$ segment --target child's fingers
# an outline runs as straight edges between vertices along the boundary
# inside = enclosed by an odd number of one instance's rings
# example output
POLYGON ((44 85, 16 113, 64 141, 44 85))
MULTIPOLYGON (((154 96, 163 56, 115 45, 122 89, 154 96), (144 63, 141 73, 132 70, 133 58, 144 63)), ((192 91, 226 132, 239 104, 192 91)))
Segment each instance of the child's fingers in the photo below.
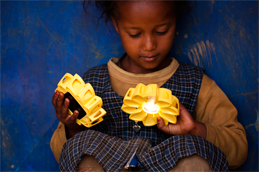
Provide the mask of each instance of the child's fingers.
POLYGON ((75 122, 76 121, 79 114, 79 113, 76 109, 71 117, 71 120, 75 122))
POLYGON ((56 107, 55 105, 56 109, 56 113, 61 113, 62 108, 63 104, 64 94, 63 93, 59 93, 59 94, 56 101, 56 107))
POLYGON ((68 111, 69 103, 70 103, 68 98, 66 98, 63 104, 60 117, 62 118, 66 118, 68 115, 68 111))
POLYGON ((180 114, 184 114, 185 115, 189 113, 187 109, 180 103, 179 102, 180 106, 180 114))
POLYGON ((68 115, 66 119, 67 124, 72 125, 76 123, 76 120, 79 114, 79 113, 76 109, 73 114, 74 115, 68 115))
POLYGON ((60 92, 56 92, 53 96, 52 99, 52 103, 54 107, 56 107, 56 103, 59 93, 60 92))
POLYGON ((193 122, 193 118, 192 117, 186 108, 180 103, 180 111, 179 120, 183 121, 184 122, 193 122))

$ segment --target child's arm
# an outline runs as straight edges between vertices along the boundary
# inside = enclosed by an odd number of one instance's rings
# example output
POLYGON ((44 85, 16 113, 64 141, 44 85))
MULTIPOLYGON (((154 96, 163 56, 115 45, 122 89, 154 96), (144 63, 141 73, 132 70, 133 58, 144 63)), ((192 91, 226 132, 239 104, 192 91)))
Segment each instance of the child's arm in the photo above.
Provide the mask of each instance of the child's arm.
MULTIPOLYGON (((216 83, 208 77, 209 76, 204 75, 200 91, 195 109, 196 121, 191 117, 187 110, 180 109, 180 115, 178 119, 177 125, 170 125, 170 134, 175 135, 188 134, 201 136, 212 143, 216 146, 223 151, 226 156, 229 163, 229 168, 236 168, 242 164, 246 159, 248 147, 247 142, 245 131, 242 125, 238 122, 237 117, 237 110, 229 100, 222 90, 218 87, 216 83), (194 131, 190 130, 194 129, 194 131)), ((165 132, 169 134, 169 126, 165 126, 162 120, 158 124, 158 128, 165 132)))
POLYGON ((64 103, 63 104, 64 94, 62 93, 57 92, 53 95, 52 102, 53 106, 55 107, 56 115, 60 122, 58 126, 51 139, 50 145, 53 153, 57 161, 58 162, 59 162, 59 158, 61 154, 62 148, 65 143, 68 139, 72 137, 79 132, 85 130, 85 126, 79 126, 76 122, 77 117, 79 112, 75 111, 74 112, 72 116, 68 114, 69 100, 70 99, 65 99, 64 103))
POLYGON ((242 164, 245 160, 247 156, 248 146, 245 130, 243 126, 239 123, 237 117, 238 113, 237 110, 222 90, 218 87, 216 83, 208 77, 209 76, 204 75, 201 89, 205 90, 199 95, 196 106, 195 110, 196 116, 196 120, 201 122, 205 124, 207 129, 207 134, 206 139, 222 150, 226 156, 229 163, 229 168, 236 168, 242 164))

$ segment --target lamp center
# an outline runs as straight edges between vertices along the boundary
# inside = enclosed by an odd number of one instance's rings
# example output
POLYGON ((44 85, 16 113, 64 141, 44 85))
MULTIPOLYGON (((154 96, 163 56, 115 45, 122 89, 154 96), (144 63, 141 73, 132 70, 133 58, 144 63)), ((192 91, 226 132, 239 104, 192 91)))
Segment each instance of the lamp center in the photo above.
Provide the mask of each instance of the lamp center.
POLYGON ((143 110, 148 113, 150 114, 154 114, 158 113, 159 109, 158 105, 155 104, 150 102, 146 102, 148 103, 144 103, 143 106, 143 110))

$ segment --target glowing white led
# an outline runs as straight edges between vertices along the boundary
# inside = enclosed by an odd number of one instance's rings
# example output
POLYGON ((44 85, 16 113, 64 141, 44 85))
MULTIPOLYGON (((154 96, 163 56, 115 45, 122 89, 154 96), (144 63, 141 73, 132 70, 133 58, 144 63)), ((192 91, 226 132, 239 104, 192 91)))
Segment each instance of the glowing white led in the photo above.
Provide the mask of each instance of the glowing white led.
POLYGON ((150 114, 154 114, 158 113, 159 109, 158 105, 154 104, 155 103, 147 102, 149 103, 144 103, 143 106, 143 110, 148 113, 150 114))

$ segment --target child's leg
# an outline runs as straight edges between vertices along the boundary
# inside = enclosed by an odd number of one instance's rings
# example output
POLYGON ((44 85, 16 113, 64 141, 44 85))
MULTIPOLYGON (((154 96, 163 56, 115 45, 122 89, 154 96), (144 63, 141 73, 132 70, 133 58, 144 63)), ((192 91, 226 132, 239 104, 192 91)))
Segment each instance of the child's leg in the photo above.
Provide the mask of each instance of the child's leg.
MULTIPOLYGON (((104 172, 104 170, 101 165, 97 162, 94 156, 89 155, 85 155, 83 156, 78 168, 78 172, 104 172)), ((120 171, 124 172, 128 172, 126 171, 130 172, 135 171, 131 169, 133 168, 126 169, 124 168, 120 171)))
POLYGON ((95 157, 94 157, 90 155, 84 155, 82 158, 82 159, 79 165, 78 170, 80 172, 95 172, 97 171, 104 172, 104 171, 101 165, 96 161, 95 157))
POLYGON ((186 157, 179 160, 176 165, 170 172, 181 171, 213 171, 209 164, 205 159, 200 156, 196 154, 189 157, 186 157))

